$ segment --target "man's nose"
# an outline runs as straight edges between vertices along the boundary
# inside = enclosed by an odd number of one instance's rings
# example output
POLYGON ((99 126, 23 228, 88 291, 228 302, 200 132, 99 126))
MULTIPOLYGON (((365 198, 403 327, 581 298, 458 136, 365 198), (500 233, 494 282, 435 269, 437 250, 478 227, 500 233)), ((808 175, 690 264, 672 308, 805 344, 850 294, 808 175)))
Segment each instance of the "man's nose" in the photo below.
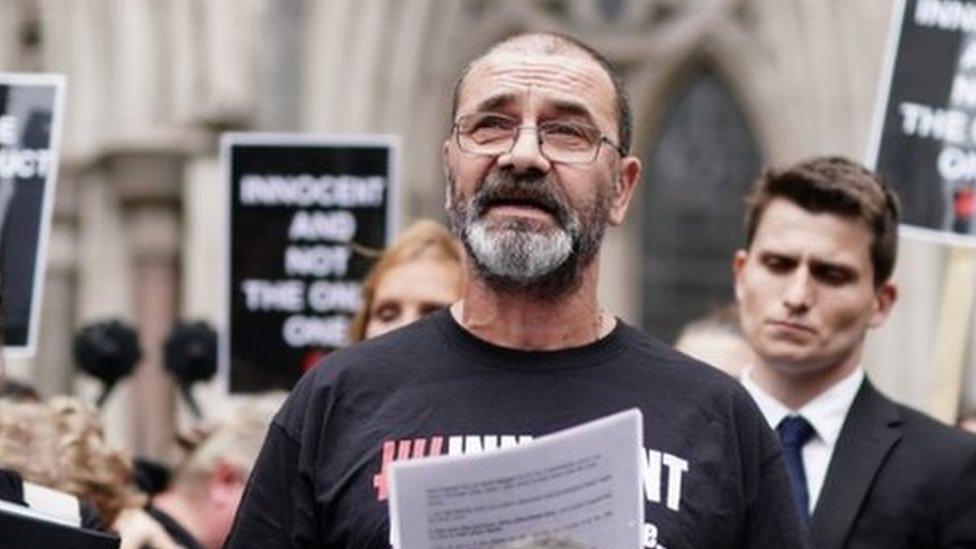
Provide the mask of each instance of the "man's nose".
POLYGON ((551 164, 542 152, 538 129, 533 126, 524 126, 519 128, 511 148, 508 152, 501 155, 498 160, 498 166, 510 168, 519 174, 531 171, 546 173, 550 170, 551 164))
POLYGON ((801 314, 809 310, 813 304, 815 297, 815 291, 814 282, 809 272, 802 268, 794 271, 788 282, 783 298, 783 304, 791 314, 801 314))

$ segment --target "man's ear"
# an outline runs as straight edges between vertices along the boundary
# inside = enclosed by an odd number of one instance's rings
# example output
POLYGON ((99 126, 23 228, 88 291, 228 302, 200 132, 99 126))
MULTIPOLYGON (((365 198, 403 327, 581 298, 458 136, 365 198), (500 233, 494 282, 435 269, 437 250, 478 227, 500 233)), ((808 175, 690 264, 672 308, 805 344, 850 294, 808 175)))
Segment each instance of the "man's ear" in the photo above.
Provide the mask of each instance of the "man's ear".
POLYGON ((898 294, 897 284, 890 280, 882 284, 875 292, 872 315, 868 325, 872 328, 878 328, 885 322, 897 300, 898 294))
POLYGON ((641 174, 641 162, 637 157, 627 156, 621 159, 621 166, 614 186, 608 222, 615 227, 621 225, 625 219, 633 194, 641 174))
POLYGON ((223 503, 232 502, 236 490, 247 482, 247 475, 240 467, 224 459, 220 459, 215 464, 210 474, 210 497, 213 503, 223 503))
POLYGON ((748 251, 745 249, 740 249, 735 252, 732 261, 732 268, 734 283, 734 288, 737 301, 741 302, 741 293, 740 289, 742 272, 748 259, 748 251))
POLYGON ((444 180, 445 203, 444 205, 445 211, 449 211, 451 204, 451 186, 450 181, 451 177, 450 160, 449 156, 450 152, 450 140, 445 138, 441 152, 441 163, 444 180))

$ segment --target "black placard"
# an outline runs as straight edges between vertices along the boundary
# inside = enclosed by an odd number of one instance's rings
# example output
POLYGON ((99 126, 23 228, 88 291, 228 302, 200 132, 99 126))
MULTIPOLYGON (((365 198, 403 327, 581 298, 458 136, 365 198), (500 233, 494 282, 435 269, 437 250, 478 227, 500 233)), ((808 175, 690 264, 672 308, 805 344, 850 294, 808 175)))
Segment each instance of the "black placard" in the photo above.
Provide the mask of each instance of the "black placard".
POLYGON ((0 290, 2 294, 5 332, 4 353, 16 356, 33 356, 36 345, 46 255, 45 251, 50 227, 56 180, 59 136, 64 86, 64 79, 58 75, 0 73, 0 290))
POLYGON ((261 391, 278 388, 290 389, 302 373, 330 351, 346 344, 349 322, 360 303, 361 282, 373 262, 355 249, 359 246, 371 249, 383 249, 393 226, 392 214, 395 210, 395 140, 385 137, 347 139, 293 135, 229 134, 222 141, 229 206, 228 323, 225 346, 225 368, 229 369, 229 389, 231 393, 261 391))
POLYGON ((963 0, 905 0, 895 6, 875 120, 875 130, 870 142, 867 164, 881 173, 896 189, 903 204, 903 221, 909 229, 921 229, 920 234, 951 242, 976 243, 976 164, 976 2, 963 0))

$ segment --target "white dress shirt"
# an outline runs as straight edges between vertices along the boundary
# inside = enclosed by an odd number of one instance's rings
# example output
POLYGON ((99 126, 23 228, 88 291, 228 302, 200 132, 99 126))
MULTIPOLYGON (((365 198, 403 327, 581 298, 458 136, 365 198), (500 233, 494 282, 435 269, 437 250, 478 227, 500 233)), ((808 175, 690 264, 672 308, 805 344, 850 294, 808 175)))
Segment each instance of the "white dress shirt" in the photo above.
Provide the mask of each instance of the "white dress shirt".
POLYGON ((812 514, 823 486, 830 461, 846 416, 865 377, 863 370, 859 366, 847 376, 819 395, 798 410, 792 410, 767 393, 752 380, 752 368, 748 368, 742 377, 742 384, 752 397, 771 428, 775 429, 784 418, 790 415, 799 415, 806 419, 814 429, 814 433, 802 449, 802 456, 809 498, 809 506, 808 513, 812 514))

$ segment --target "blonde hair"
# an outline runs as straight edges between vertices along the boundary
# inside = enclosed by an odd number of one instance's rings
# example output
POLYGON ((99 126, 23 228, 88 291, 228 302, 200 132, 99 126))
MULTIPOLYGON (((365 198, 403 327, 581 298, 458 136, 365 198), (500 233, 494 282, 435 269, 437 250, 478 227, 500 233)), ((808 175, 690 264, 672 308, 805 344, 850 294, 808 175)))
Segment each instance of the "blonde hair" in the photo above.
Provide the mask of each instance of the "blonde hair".
POLYGON ((421 259, 435 259, 458 264, 462 264, 463 250, 457 239, 439 223, 428 219, 421 219, 409 226, 396 241, 393 245, 385 250, 364 281, 362 289, 362 303, 350 326, 350 342, 356 342, 364 340, 377 287, 385 275, 392 269, 402 264, 421 259))
POLYGON ((45 402, 24 402, 0 401, 0 466, 17 471, 25 480, 72 494, 94 506, 106 524, 112 524, 122 508, 144 505, 146 498, 133 487, 133 466, 129 454, 107 446, 98 416, 92 408, 76 398, 60 396, 45 402))
POLYGON ((283 392, 274 392, 256 397, 250 397, 238 403, 228 418, 215 424, 207 435, 190 452, 178 468, 174 481, 174 487, 194 491, 199 489, 204 485, 218 463, 229 462, 245 473, 249 473, 255 462, 262 446, 273 417, 288 395, 283 392))

